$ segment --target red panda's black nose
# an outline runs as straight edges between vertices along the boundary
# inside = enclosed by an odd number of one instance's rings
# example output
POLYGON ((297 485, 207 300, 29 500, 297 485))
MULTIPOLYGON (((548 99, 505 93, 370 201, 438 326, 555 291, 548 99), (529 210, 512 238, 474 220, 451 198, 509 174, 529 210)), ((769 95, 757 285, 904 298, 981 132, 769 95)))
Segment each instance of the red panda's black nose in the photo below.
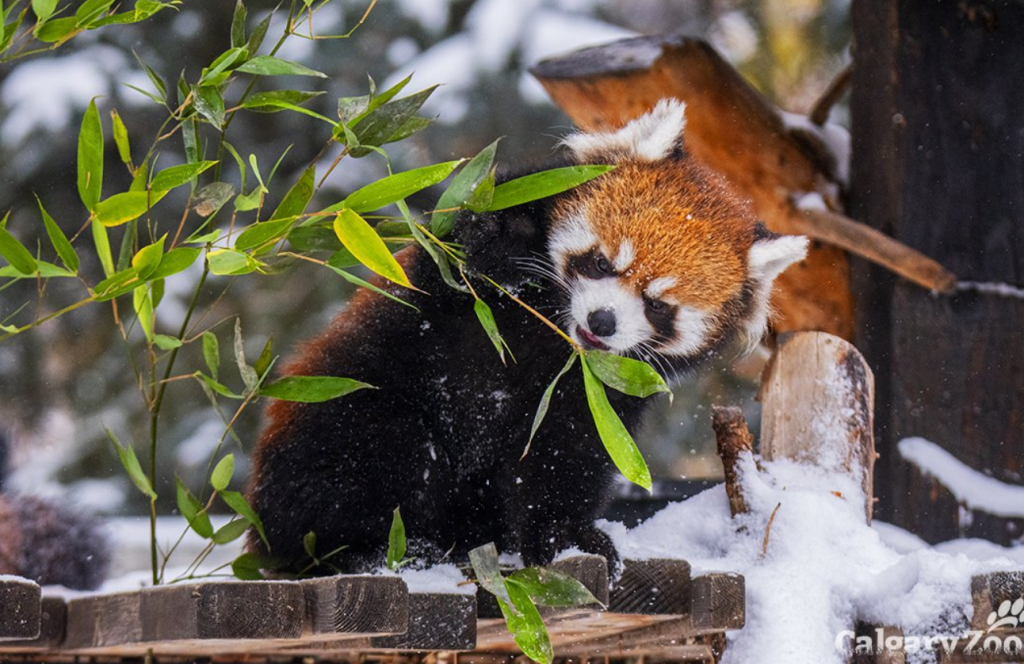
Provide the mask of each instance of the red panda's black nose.
POLYGON ((605 309, 600 309, 589 314, 587 320, 590 331, 595 335, 602 337, 608 337, 614 335, 616 328, 616 320, 615 315, 612 311, 605 309))

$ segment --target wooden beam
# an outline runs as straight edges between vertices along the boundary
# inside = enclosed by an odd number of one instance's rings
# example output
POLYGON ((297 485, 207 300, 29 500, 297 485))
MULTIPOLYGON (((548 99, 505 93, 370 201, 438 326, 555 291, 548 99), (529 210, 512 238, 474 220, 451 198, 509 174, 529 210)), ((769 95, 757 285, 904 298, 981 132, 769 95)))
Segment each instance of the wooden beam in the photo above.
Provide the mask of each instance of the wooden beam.
POLYGON ((874 377, 862 355, 849 343, 837 337, 819 332, 805 332, 783 336, 764 371, 759 398, 762 404, 760 453, 767 460, 786 458, 861 477, 867 520, 871 519, 873 504, 873 470, 875 459, 873 425, 874 377))
POLYGON ((0 641, 35 638, 40 634, 41 616, 41 591, 39 585, 27 579, 6 577, 0 581, 0 641))
POLYGON ((1007 606, 1012 608, 1013 603, 1024 598, 1024 571, 1008 571, 1006 572, 997 572, 973 577, 971 587, 974 610, 971 626, 974 630, 986 631, 992 626, 988 621, 989 617, 998 611, 1001 605, 1008 602, 1007 606))
POLYGON ((313 635, 343 635, 347 637, 357 635, 397 634, 406 632, 409 622, 409 595, 405 584, 399 577, 339 575, 312 579, 301 582, 306 597, 308 617, 308 632, 313 635))
POLYGON ((653 559, 651 560, 625 560, 622 574, 615 583, 610 596, 609 607, 610 612, 663 615, 689 615, 691 606, 690 581, 690 565, 686 561, 674 560, 653 559))
POLYGON ((716 632, 742 628, 745 623, 745 578, 739 574, 725 573, 711 573, 694 578, 692 586, 691 623, 695 631, 716 632))
POLYGON ((64 641, 66 626, 67 609, 65 599, 61 597, 44 595, 41 600, 39 633, 36 637, 20 640, 0 641, 0 652, 7 653, 15 652, 28 654, 54 650, 62 646, 64 641))
POLYGON ((429 650, 471 650, 476 646, 477 626, 476 599, 474 595, 457 594, 415 593, 409 594, 409 609, 410 615, 408 631, 400 635, 371 637, 368 644, 370 649, 429 650))

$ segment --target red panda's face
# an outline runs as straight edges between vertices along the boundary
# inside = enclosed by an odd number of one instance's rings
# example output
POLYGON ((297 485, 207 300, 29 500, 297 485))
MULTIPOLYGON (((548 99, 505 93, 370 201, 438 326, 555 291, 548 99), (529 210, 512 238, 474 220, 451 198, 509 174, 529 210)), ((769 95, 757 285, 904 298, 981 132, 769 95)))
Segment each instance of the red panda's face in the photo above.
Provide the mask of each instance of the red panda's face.
POLYGON ((658 359, 695 359, 737 332, 756 343, 765 330, 772 279, 789 264, 804 257, 806 239, 776 236, 761 230, 745 203, 732 193, 721 178, 695 162, 681 151, 682 104, 664 101, 653 111, 611 134, 578 134, 565 141, 583 163, 616 163, 617 169, 573 191, 556 206, 547 245, 550 264, 567 299, 561 323, 581 346, 637 356, 658 364, 658 359))

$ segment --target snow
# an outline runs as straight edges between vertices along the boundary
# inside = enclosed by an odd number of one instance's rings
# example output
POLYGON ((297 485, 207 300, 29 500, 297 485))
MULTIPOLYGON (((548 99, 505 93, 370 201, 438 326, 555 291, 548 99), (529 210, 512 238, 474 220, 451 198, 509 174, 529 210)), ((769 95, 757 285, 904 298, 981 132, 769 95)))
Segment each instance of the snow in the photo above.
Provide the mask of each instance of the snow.
POLYGON ((899 454, 927 475, 935 478, 953 494, 961 504, 972 510, 982 511, 997 516, 1012 518, 1024 518, 1024 486, 1006 484, 975 470, 964 464, 951 454, 936 444, 922 438, 905 438, 898 443, 899 454))
POLYGON ((397 575, 405 582, 410 592, 425 593, 474 595, 477 587, 472 583, 466 583, 467 577, 453 564, 442 564, 427 568, 414 568, 408 567, 400 569, 397 574, 383 567, 376 572, 383 575, 397 575))
POLYGON ((756 54, 759 47, 759 40, 756 30, 746 13, 741 10, 732 10, 724 13, 717 18, 709 29, 709 38, 715 49, 721 53, 726 60, 734 64, 748 60, 756 54))
MULTIPOLYGON (((740 481, 751 512, 731 519, 724 485, 718 485, 686 501, 671 505, 630 531, 618 523, 598 522, 612 537, 622 556, 628 559, 671 558, 689 560, 695 575, 715 571, 743 573, 747 592, 747 626, 730 634, 724 662, 735 664, 752 661, 762 664, 837 664, 846 663, 850 642, 840 637, 858 621, 902 627, 907 635, 934 636, 963 634, 973 613, 969 582, 973 575, 1001 569, 1020 568, 1024 547, 1009 549, 965 540, 931 548, 914 536, 888 524, 867 525, 864 518, 864 497, 859 479, 839 470, 830 470, 786 460, 756 462, 749 454, 739 464, 740 481), (765 545, 767 525, 777 507, 776 513, 765 545)), ((932 661, 933 652, 920 651, 907 661, 932 661)))
POLYGON ((779 110, 784 126, 788 129, 801 129, 818 138, 836 159, 836 178, 838 182, 845 185, 849 182, 849 170, 851 154, 851 137, 848 129, 833 123, 826 123, 821 127, 811 122, 807 116, 787 112, 779 110))
POLYGON ((821 194, 817 192, 801 193, 796 199, 796 207, 801 210, 812 210, 827 211, 828 208, 821 194))
POLYGON ((957 291, 971 291, 1017 299, 1024 299, 1024 288, 1001 282, 989 282, 959 281, 956 285, 957 291))

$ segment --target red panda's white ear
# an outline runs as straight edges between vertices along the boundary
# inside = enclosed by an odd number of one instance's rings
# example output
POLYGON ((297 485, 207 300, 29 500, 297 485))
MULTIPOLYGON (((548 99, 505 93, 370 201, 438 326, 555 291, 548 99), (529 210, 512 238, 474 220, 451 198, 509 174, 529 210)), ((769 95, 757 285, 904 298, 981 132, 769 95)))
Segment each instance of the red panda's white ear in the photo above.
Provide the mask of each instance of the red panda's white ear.
POLYGON ((751 308, 741 327, 741 333, 748 352, 757 347, 768 327, 768 320, 770 312, 770 297, 774 279, 790 265, 805 258, 807 253, 808 239, 802 236, 781 236, 770 234, 754 241, 748 255, 748 268, 749 280, 752 290, 751 308))
POLYGON ((769 283, 790 265, 805 258, 807 253, 808 239, 803 236, 794 236, 784 235, 756 240, 750 250, 748 257, 748 271, 751 279, 758 281, 769 283))
POLYGON ((682 141, 682 135, 685 124, 685 103, 676 99, 666 98, 659 101, 651 111, 631 121, 619 130, 612 132, 582 132, 570 135, 563 142, 580 162, 616 162, 623 159, 637 159, 647 161, 657 161, 669 157, 682 141))

